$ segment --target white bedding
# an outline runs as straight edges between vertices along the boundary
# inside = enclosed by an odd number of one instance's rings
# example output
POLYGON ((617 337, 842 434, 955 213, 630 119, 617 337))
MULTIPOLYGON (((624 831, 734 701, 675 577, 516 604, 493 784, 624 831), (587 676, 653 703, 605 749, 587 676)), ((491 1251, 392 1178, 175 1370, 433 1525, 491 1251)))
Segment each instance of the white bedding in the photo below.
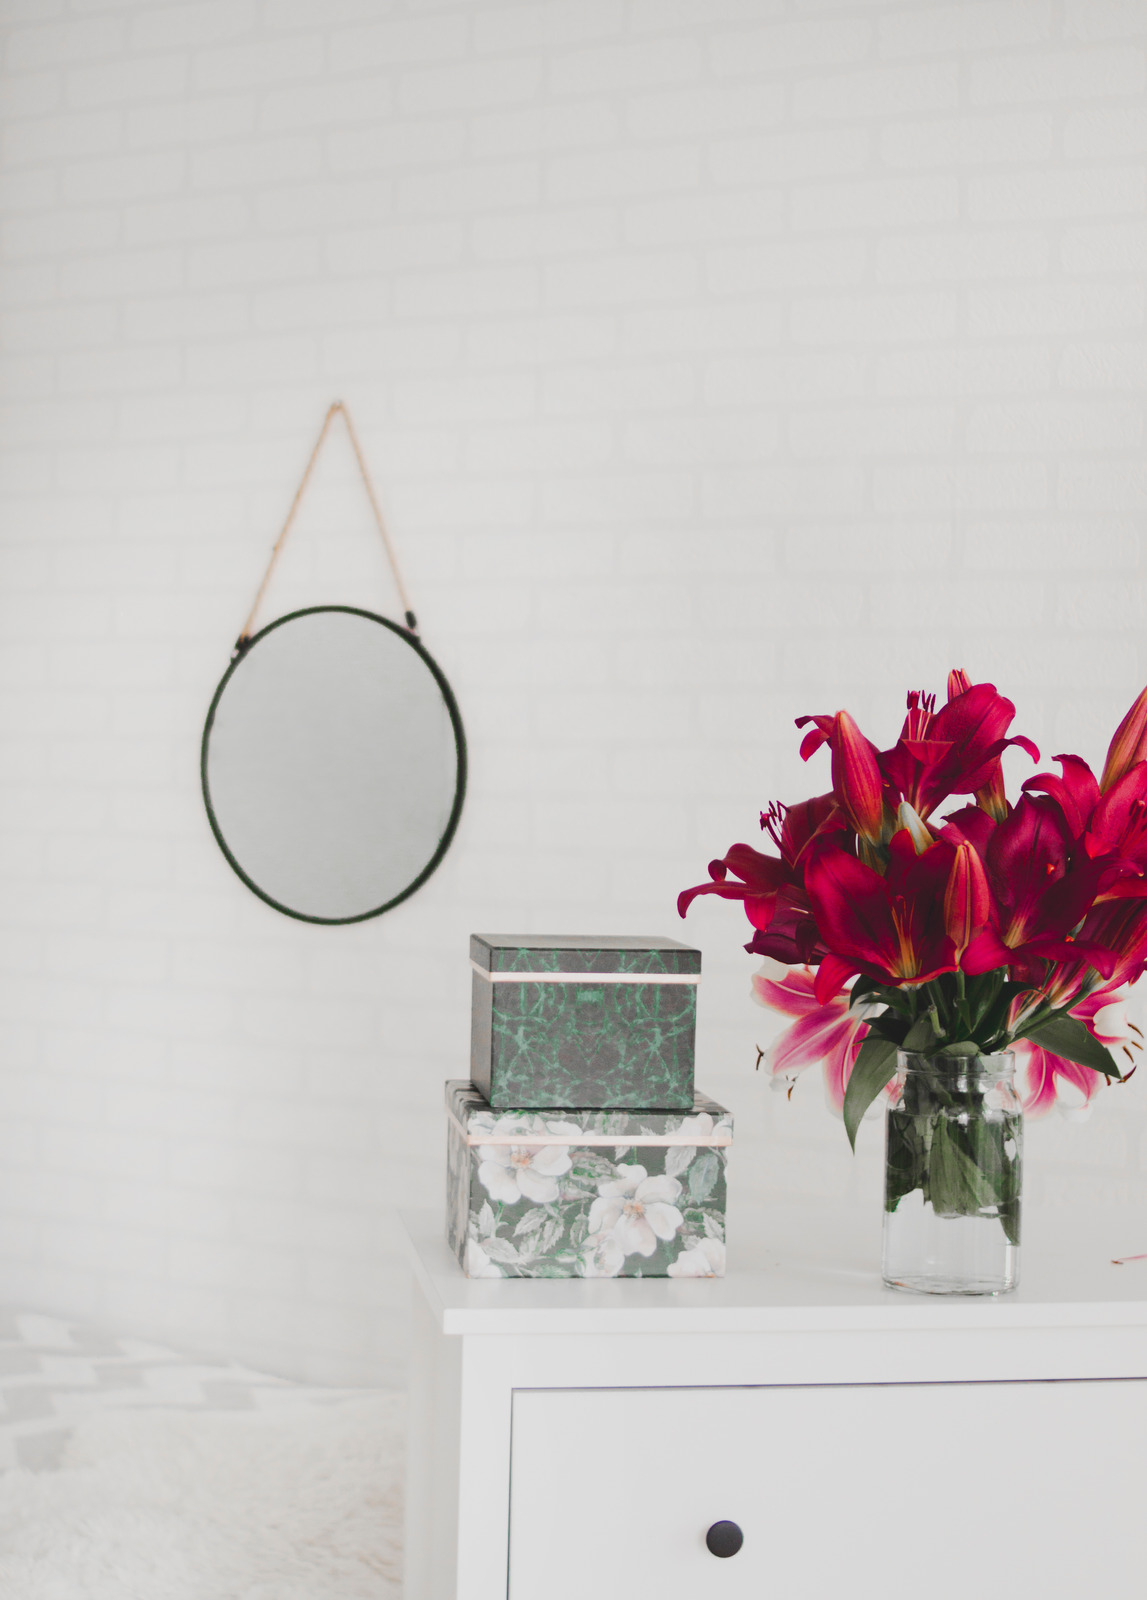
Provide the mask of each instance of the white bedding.
POLYGON ((0 1309, 0 1470, 21 1466, 43 1471, 59 1465, 68 1436, 80 1422, 102 1410, 160 1406, 204 1413, 244 1411, 274 1412, 339 1403, 362 1393, 298 1384, 227 1363, 203 1362, 152 1341, 113 1335, 75 1319, 0 1309))

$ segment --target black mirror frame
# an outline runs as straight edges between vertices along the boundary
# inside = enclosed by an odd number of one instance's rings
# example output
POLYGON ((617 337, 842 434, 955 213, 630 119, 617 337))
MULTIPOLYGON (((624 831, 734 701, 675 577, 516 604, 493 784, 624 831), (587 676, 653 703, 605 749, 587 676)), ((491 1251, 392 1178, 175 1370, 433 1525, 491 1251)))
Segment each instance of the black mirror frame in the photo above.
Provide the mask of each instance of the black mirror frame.
POLYGON ((270 622, 236 652, 214 694, 206 718, 201 744, 200 773, 203 798, 212 833, 225 859, 246 887, 273 909, 296 920, 321 925, 344 925, 370 920, 394 908, 418 890, 439 866, 456 833, 466 792, 468 764, 466 742, 458 705, 445 675, 416 634, 404 626, 363 608, 341 605, 319 605, 292 611, 270 622), (242 868, 225 841, 212 804, 207 772, 208 748, 217 707, 234 672, 259 641, 284 624, 308 615, 335 612, 360 616, 391 630, 416 652, 435 679, 448 710, 455 739, 457 758, 457 781, 452 809, 438 846, 424 868, 401 893, 376 908, 348 917, 331 918, 309 915, 282 904, 257 885, 242 868))

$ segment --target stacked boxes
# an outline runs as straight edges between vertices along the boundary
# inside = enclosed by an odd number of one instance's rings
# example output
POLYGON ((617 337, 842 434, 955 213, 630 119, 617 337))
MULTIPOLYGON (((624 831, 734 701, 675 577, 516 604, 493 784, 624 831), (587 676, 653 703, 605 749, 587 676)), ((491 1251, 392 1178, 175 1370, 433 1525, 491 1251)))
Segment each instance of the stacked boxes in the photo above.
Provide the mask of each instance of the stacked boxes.
POLYGON ((693 1072, 699 951, 670 939, 474 935, 471 942, 473 974, 472 1081, 448 1082, 448 1238, 465 1272, 472 1277, 720 1276, 724 1270, 725 1167, 733 1123, 727 1110, 694 1091, 693 1072))

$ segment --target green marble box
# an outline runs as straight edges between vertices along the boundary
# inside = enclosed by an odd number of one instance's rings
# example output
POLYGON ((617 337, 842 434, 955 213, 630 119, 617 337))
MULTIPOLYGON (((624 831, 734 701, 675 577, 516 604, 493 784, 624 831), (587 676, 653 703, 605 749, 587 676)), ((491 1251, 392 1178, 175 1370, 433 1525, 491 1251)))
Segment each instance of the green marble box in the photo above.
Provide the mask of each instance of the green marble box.
POLYGON ((699 1093, 689 1112, 644 1111, 494 1110, 468 1081, 446 1083, 448 1119, 447 1236, 465 1274, 472 1278, 720 1277, 725 1271, 726 1162, 733 1129, 731 1113, 699 1093))
POLYGON ((698 950, 667 938, 474 934, 471 938, 472 994, 471 1078, 494 1108, 690 1109, 693 1103, 696 994, 702 956, 698 950))

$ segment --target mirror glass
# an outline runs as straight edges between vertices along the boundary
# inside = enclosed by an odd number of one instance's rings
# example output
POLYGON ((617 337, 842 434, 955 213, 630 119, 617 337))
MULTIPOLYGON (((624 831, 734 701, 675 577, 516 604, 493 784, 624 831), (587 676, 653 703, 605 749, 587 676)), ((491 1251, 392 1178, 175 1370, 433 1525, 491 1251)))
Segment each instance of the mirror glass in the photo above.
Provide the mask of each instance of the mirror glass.
POLYGON ((454 697, 442 672, 416 637, 395 623, 356 608, 331 606, 295 612, 265 627, 233 662, 218 688, 207 718, 202 745, 203 792, 212 829, 231 866, 258 895, 286 914, 318 922, 349 922, 377 915, 411 894, 435 869, 449 845, 462 807, 466 771, 465 738, 454 697))

